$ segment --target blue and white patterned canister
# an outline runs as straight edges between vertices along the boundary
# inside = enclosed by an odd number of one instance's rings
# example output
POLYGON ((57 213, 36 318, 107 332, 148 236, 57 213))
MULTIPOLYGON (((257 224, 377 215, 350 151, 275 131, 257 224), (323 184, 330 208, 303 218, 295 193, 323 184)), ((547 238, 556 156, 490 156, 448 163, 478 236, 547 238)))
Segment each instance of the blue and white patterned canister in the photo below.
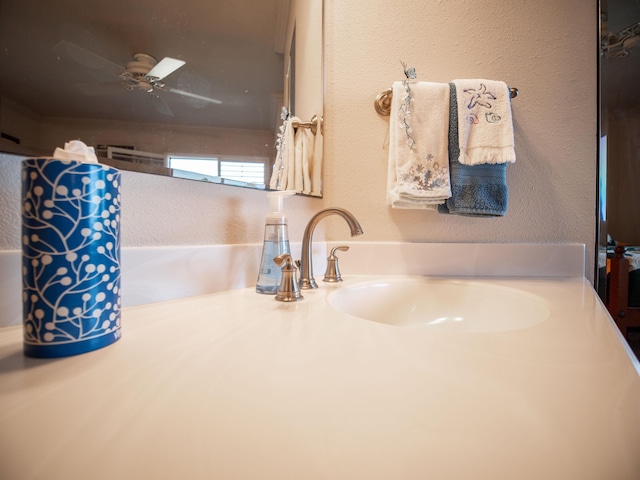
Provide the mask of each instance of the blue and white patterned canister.
POLYGON ((35 357, 59 357, 79 354, 107 346, 120 338, 120 204, 120 171, 104 165, 46 158, 23 159, 22 166, 22 245, 24 354, 35 357))

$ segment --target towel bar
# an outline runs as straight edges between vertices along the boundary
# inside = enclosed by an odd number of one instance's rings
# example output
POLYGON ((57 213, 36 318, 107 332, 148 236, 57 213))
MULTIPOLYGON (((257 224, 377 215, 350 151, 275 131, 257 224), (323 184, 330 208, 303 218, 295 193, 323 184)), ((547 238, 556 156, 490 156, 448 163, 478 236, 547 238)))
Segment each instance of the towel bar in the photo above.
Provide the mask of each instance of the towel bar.
POLYGON ((322 134, 323 124, 323 120, 321 116, 318 123, 318 115, 314 115, 309 122, 293 121, 292 125, 295 128, 309 128, 313 134, 313 135, 317 135, 318 124, 320 125, 320 131, 322 134))
MULTIPOLYGON (((389 88, 376 96, 374 103, 374 107, 377 113, 381 115, 388 116, 390 115, 392 95, 393 89, 389 88)), ((514 87, 509 87, 511 98, 515 98, 518 94, 518 89, 514 87)))

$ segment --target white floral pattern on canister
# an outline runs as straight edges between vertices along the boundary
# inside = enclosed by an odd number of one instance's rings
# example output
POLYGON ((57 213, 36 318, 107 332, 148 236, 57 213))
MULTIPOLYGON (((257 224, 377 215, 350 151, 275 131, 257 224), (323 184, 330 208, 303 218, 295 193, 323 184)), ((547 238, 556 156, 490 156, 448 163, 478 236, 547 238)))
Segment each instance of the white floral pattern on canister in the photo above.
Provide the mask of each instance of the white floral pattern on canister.
POLYGON ((40 357, 57 357, 82 353, 109 345, 120 337, 120 172, 108 166, 48 158, 24 159, 22 166, 22 200, 23 300, 24 350, 26 355, 40 357))

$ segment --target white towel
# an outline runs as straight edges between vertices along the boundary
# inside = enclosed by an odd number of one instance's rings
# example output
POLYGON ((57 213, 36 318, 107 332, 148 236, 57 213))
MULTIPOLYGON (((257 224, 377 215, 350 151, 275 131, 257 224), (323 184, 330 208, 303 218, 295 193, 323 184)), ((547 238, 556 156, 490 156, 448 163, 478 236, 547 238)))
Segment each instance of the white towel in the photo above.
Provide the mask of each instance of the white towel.
POLYGON ((306 194, 310 194, 312 190, 310 171, 310 166, 314 164, 315 136, 309 128, 298 127, 295 134, 295 163, 296 167, 295 178, 295 188, 296 192, 301 192, 306 194))
POLYGON ((458 128, 460 155, 458 161, 462 164, 468 165, 510 163, 515 162, 515 154, 510 90, 505 82, 479 79, 453 80, 456 87, 458 108, 458 128))
POLYGON ((323 150, 323 133, 321 116, 318 116, 316 120, 316 131, 314 143, 314 152, 313 163, 310 163, 309 170, 311 181, 311 195, 322 196, 322 172, 323 150))
POLYGON ((407 82, 394 82, 390 122, 388 175, 387 184, 387 203, 394 208, 435 209, 451 196, 448 153, 449 101, 449 87, 447 83, 407 82))
POLYGON ((289 121, 285 130, 285 156, 286 160, 284 163, 283 179, 287 179, 280 190, 295 190, 296 172, 295 138, 295 129, 294 124, 300 121, 296 116, 292 116, 289 121))
POLYGON ((292 174, 294 169, 295 157, 294 128, 292 124, 293 119, 285 119, 279 129, 278 140, 276 146, 277 153, 272 174, 270 181, 269 187, 274 190, 282 190, 293 189, 293 182, 289 185, 290 172, 292 174))

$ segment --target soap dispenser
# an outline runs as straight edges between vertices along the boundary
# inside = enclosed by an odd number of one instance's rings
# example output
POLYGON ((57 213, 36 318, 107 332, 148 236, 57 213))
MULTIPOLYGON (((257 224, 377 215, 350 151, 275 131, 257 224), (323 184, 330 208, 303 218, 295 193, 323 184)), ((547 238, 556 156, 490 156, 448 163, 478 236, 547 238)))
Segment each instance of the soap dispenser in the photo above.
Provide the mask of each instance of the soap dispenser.
POLYGON ((267 216, 265 222, 264 242, 260 267, 256 287, 256 293, 276 295, 282 278, 282 270, 274 263, 274 258, 284 254, 291 254, 290 250, 287 221, 283 211, 284 198, 296 194, 292 191, 273 191, 267 193, 270 206, 270 211, 267 216))

